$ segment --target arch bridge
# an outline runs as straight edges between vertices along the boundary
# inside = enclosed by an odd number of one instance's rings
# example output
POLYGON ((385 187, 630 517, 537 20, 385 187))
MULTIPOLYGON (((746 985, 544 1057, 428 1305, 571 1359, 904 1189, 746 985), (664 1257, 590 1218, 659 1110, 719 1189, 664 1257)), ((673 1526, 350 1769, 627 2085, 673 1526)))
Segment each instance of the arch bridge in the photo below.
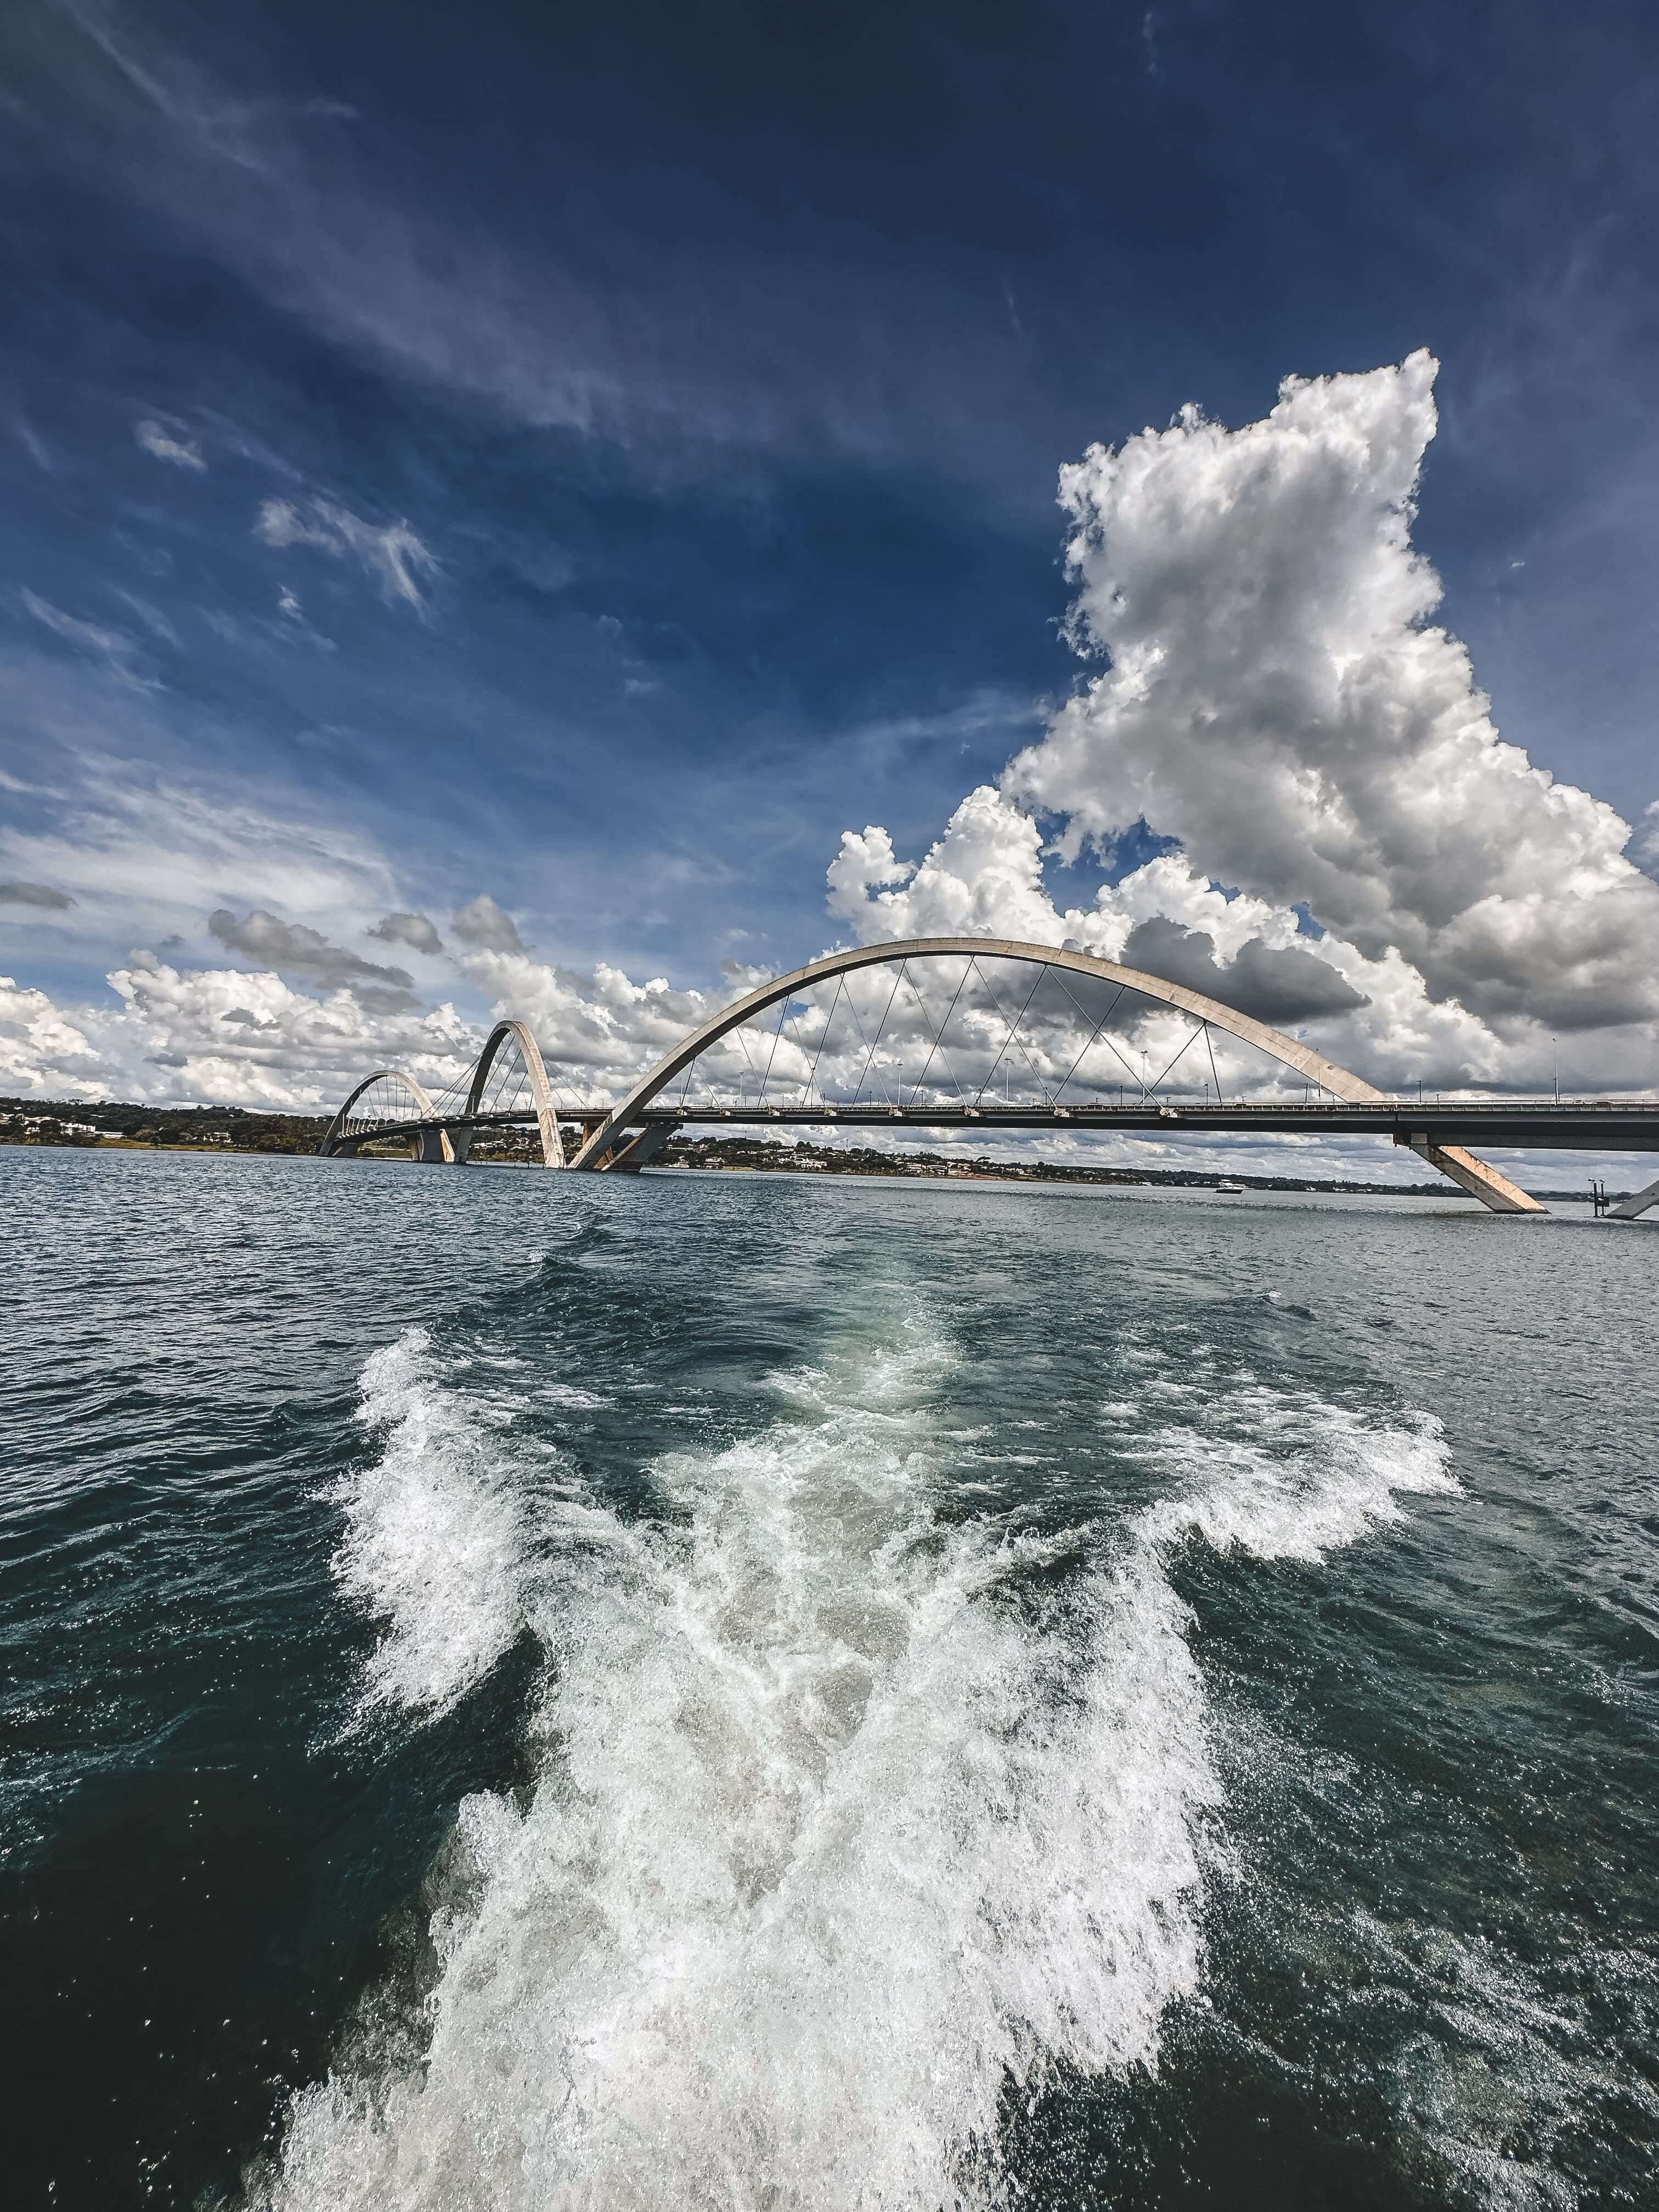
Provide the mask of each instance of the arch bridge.
MULTIPOLYGON (((1178 982, 1068 948, 995 939, 942 936, 837 951, 763 983, 692 1029, 614 1102, 562 1067, 556 1085, 524 1020, 499 1022, 468 1075, 447 1089, 428 1087, 407 1071, 378 1069, 352 1091, 319 1148, 331 1157, 397 1146, 425 1162, 458 1164, 526 1144, 544 1166, 584 1172, 637 1172, 686 1124, 930 1130, 971 1136, 992 1129, 1377 1134, 1408 1147, 1495 1212, 1538 1213, 1541 1206, 1470 1146, 1659 1151, 1659 1104, 1650 1102, 1414 1098, 1386 1093, 1285 1031, 1178 982)), ((1659 1201, 1658 1183, 1613 1210, 1626 1218, 1659 1201)))

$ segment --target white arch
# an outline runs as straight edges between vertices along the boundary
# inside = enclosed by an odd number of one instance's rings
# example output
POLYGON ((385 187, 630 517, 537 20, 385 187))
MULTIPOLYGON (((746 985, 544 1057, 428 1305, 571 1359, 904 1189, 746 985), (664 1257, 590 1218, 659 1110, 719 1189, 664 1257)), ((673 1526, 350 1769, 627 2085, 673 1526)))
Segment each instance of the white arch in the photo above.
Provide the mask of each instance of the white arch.
POLYGON ((517 1042, 529 1082, 539 1132, 544 1167, 562 1170, 567 1164, 550 1086, 538 1045, 526 1022, 512 1017, 499 1023, 490 1033, 476 1066, 465 1109, 468 1115, 477 1113, 489 1072, 502 1045, 511 1037, 517 1042))
MULTIPOLYGON (((828 955, 759 987, 693 1030, 633 1087, 583 1143, 570 1165, 589 1171, 603 1165, 620 1131, 705 1049, 753 1016, 810 985, 864 969, 915 958, 945 956, 1011 959, 1043 964, 1106 981, 1176 1008, 1256 1047, 1350 1104, 1392 1104, 1389 1096, 1302 1042, 1191 988, 1088 954, 1035 943, 970 937, 942 937, 890 942, 828 955)), ((1495 1212, 1542 1212, 1538 1201, 1461 1147, 1436 1147, 1424 1154, 1495 1212)))
MULTIPOLYGON (((410 1094, 420 1111, 416 1119, 431 1121, 436 1116, 434 1104, 418 1079, 401 1069, 384 1068, 374 1070, 353 1090, 328 1127, 319 1150, 325 1155, 331 1154, 342 1138, 352 1105, 378 1082, 389 1081, 401 1084, 410 1094)), ((453 1154, 447 1132, 440 1132, 444 1161, 453 1161, 453 1154)), ((395 1130, 395 1125, 388 1125, 387 1134, 395 1130)))

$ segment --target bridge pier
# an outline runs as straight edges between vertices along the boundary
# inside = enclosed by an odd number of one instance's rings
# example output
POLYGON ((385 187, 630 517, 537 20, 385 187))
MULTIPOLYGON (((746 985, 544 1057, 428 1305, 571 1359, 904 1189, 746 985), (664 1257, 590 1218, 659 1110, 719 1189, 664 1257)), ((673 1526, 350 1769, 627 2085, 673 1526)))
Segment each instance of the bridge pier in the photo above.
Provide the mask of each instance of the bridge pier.
POLYGON ((679 1129, 678 1122, 652 1122, 618 1147, 603 1164, 601 1171, 636 1174, 661 1152, 679 1129))
POLYGON ((1633 1194, 1609 1210, 1607 1218, 1621 1220, 1634 1220, 1649 1209, 1659 1205, 1659 1180, 1644 1188, 1633 1194))
POLYGON ((417 1161, 427 1164, 453 1164, 456 1157, 448 1131, 445 1127, 422 1129, 418 1134, 413 1156, 417 1161))
POLYGON ((1395 1142, 1407 1146, 1495 1212, 1536 1215, 1548 1211, 1542 1204, 1488 1164, 1459 1146, 1436 1146, 1425 1137, 1395 1134, 1395 1142))

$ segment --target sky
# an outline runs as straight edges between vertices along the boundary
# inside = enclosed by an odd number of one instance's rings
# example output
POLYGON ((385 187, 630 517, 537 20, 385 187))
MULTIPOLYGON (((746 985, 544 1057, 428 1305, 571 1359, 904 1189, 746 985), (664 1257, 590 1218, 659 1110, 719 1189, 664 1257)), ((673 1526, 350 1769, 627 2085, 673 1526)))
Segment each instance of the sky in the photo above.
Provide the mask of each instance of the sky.
POLYGON ((1659 1089, 1659 21, 1649 6, 1223 4, 485 6, 13 0, 0 24, 5 343, 0 394, 0 1092, 325 1107, 384 1060, 447 1079, 501 1011, 525 1014, 574 1089, 614 1091, 681 1022, 831 945, 947 929, 1077 942, 1265 1009, 1384 1088, 1659 1089))

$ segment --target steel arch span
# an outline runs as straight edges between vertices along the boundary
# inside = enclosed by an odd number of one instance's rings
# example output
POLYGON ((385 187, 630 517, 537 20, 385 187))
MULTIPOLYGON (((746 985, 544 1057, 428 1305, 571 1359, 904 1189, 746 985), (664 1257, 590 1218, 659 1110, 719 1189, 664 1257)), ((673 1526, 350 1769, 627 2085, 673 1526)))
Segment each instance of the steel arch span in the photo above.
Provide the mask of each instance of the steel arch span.
MULTIPOLYGON (((673 1080, 705 1051, 753 1018, 811 986, 874 967, 941 957, 1011 960, 1092 977, 1174 1008, 1255 1047, 1350 1106, 1393 1106, 1387 1094, 1297 1040, 1188 987, 1078 951, 1028 942, 972 937, 942 937, 895 941, 833 953, 764 983, 693 1030, 640 1079, 584 1141, 570 1164, 579 1171, 600 1171, 614 1164, 628 1131, 673 1080)), ((1412 1147, 1496 1212, 1536 1213, 1545 1211, 1536 1200, 1462 1147, 1412 1142, 1412 1147)), ((672 1130, 659 1123, 643 1139, 653 1152, 672 1130)), ((640 1138, 628 1146, 636 1163, 641 1155, 640 1138)))
POLYGON ((418 1158, 453 1163, 457 1156, 447 1130, 436 1126, 436 1110, 433 1100, 417 1078, 402 1069, 385 1068, 374 1071, 352 1091, 331 1122, 319 1149, 325 1156, 356 1151, 361 1142, 397 1135, 406 1124, 418 1158), (354 1133, 353 1109, 378 1088, 384 1094, 375 1103, 379 1109, 356 1115, 354 1133), (416 1111, 397 1111, 399 1092, 406 1095, 416 1111))
POLYGON ((545 1168, 562 1169, 567 1163, 552 1091, 538 1044, 526 1022, 517 1018, 508 1018, 497 1024, 485 1042, 468 1089, 465 1115, 471 1121, 484 1112, 490 1077, 505 1047, 515 1046, 530 1091, 545 1168))

